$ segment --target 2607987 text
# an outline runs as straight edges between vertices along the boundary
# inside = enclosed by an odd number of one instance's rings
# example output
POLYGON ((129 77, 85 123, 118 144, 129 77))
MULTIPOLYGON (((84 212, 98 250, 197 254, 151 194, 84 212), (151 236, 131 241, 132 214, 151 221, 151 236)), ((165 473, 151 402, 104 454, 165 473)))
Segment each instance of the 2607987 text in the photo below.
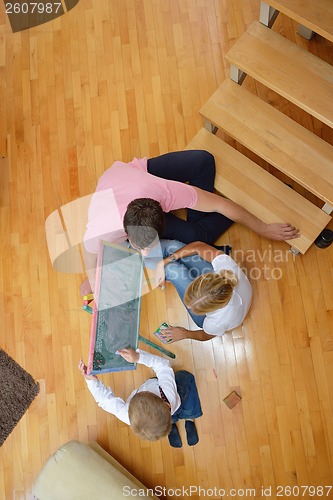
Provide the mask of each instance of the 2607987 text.
POLYGON ((273 496, 280 497, 284 498, 289 497, 299 498, 304 497, 312 497, 317 498, 324 497, 328 497, 333 489, 333 485, 320 485, 316 486, 312 485, 301 485, 287 486, 277 485, 274 489, 272 486, 268 487, 262 487, 260 493, 262 497, 269 497, 273 496))
POLYGON ((5 5, 7 14, 37 14, 35 13, 42 14, 57 14, 59 10, 62 6, 61 2, 57 2, 53 3, 49 2, 43 3, 45 2, 7 2, 5 5))

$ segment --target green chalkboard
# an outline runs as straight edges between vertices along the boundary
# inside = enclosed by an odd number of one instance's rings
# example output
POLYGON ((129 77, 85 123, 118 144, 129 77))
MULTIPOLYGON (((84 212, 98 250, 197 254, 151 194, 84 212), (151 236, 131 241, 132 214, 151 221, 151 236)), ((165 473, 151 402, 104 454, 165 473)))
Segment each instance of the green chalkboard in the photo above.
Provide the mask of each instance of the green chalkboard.
POLYGON ((95 299, 93 307, 93 311, 88 364, 88 371, 94 374, 134 369, 137 364, 128 362, 116 353, 119 349, 130 347, 136 350, 138 343, 140 316, 143 260, 140 254, 123 246, 101 241, 100 246, 97 265, 95 299))

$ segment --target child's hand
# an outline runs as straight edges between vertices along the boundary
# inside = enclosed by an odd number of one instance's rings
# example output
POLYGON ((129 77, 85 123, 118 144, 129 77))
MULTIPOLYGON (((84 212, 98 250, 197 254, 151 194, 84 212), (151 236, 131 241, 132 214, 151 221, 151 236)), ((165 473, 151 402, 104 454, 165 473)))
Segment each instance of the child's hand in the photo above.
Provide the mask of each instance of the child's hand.
POLYGON ((96 379, 98 378, 94 375, 88 375, 87 372, 87 366, 84 364, 82 359, 80 359, 78 366, 79 369, 85 378, 85 379, 90 380, 96 379))
POLYGON ((131 348, 126 348, 128 349, 124 349, 118 350, 118 352, 126 361, 131 362, 136 362, 139 360, 140 354, 135 351, 135 350, 131 348))
POLYGON ((81 296, 87 295, 92 293, 92 291, 90 283, 87 277, 81 284, 80 287, 80 292, 81 296))

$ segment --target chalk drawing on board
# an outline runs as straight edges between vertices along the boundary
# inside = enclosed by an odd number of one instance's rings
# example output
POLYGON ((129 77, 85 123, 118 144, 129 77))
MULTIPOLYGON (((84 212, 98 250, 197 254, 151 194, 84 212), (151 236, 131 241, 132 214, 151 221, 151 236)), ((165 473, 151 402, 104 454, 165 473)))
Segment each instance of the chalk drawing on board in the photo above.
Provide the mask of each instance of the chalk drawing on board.
POLYGON ((97 266, 96 280, 95 303, 93 312, 88 363, 88 372, 97 373, 135 369, 136 363, 129 363, 116 353, 120 349, 128 347, 136 349, 138 344, 141 298, 143 263, 141 255, 125 247, 105 242, 101 242, 97 266))

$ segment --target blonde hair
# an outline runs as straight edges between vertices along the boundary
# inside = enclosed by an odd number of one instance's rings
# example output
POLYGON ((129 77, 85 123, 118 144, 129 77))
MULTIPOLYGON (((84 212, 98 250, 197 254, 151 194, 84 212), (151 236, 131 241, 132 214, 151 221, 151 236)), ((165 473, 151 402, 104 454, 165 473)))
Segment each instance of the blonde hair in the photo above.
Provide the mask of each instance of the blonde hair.
POLYGON ((129 404, 129 418, 131 427, 134 433, 144 440, 155 441, 169 434, 172 426, 170 409, 166 403, 158 396, 148 391, 141 391, 134 395, 129 404))
POLYGON ((238 278, 232 271, 226 270, 222 270, 218 273, 211 272, 197 277, 188 287, 184 296, 184 301, 187 307, 191 309, 193 313, 198 315, 210 313, 226 306, 230 299, 234 288, 238 282, 238 278))

